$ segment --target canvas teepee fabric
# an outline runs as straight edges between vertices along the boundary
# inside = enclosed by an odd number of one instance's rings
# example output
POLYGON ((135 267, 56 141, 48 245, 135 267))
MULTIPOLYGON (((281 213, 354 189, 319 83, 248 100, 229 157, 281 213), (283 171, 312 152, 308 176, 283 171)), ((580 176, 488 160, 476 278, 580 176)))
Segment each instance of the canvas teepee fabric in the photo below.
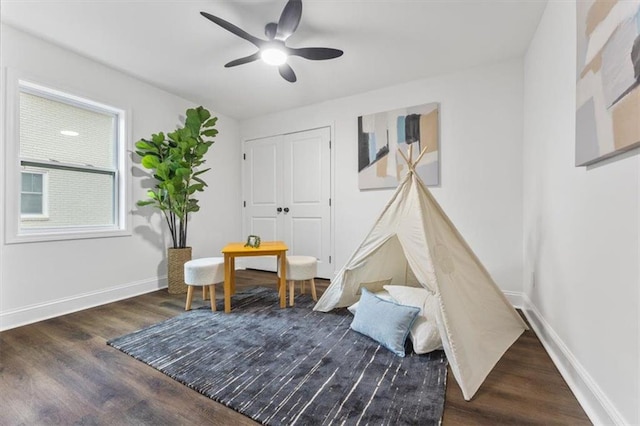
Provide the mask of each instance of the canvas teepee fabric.
POLYGON ((443 345, 454 375, 461 388, 465 399, 470 400, 499 359, 527 327, 423 183, 410 163, 409 171, 367 236, 315 305, 314 310, 327 311, 337 307, 349 306, 358 300, 361 284, 391 278, 391 285, 424 286, 435 295, 438 302, 437 321, 443 345))

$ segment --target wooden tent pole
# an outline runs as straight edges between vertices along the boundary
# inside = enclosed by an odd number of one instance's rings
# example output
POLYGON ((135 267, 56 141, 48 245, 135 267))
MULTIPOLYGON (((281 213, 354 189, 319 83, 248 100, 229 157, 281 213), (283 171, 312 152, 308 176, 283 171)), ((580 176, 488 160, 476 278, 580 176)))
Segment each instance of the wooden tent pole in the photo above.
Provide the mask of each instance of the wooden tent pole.
POLYGON ((409 167, 410 171, 413 167, 410 161, 407 157, 403 152, 402 150, 398 148, 397 151, 400 154, 407 164, 407 166, 409 167))
POLYGON ((414 166, 418 165, 419 162, 426 153, 428 148, 429 147, 425 146, 420 153, 417 159, 413 164, 414 164, 414 166))

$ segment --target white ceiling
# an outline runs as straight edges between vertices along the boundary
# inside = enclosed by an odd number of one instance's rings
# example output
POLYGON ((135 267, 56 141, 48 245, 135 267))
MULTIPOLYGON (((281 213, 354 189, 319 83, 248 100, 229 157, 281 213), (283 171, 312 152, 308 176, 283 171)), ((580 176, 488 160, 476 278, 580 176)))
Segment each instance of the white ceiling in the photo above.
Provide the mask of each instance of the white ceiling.
POLYGON ((202 17, 198 12, 205 11, 222 18, 258 37, 264 38, 264 25, 277 20, 287 0, 222 1, 218 0, 2 0, 0 14, 2 21, 133 75, 192 101, 204 104, 218 112, 238 120, 354 94, 439 74, 522 56, 540 19, 547 0, 304 0, 301 24, 287 42, 290 47, 330 47, 345 50, 343 57, 326 61, 310 61, 297 57, 290 58, 289 62, 299 78, 295 84, 281 79, 276 69, 259 61, 228 69, 223 67, 228 61, 254 53, 255 47, 202 17))

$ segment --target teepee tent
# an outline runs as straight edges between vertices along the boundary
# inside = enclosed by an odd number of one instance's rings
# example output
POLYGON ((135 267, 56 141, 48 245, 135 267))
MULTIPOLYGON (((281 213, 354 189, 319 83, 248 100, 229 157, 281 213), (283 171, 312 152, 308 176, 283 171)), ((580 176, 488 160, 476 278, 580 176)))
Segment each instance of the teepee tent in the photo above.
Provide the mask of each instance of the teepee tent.
POLYGON ((442 343, 453 373, 467 401, 471 399, 496 363, 527 327, 418 176, 414 168, 421 156, 413 164, 405 157, 410 169, 370 232, 315 305, 314 310, 326 312, 334 308, 348 306, 358 301, 360 284, 391 278, 391 285, 422 286, 435 295, 437 301, 436 318, 442 343))

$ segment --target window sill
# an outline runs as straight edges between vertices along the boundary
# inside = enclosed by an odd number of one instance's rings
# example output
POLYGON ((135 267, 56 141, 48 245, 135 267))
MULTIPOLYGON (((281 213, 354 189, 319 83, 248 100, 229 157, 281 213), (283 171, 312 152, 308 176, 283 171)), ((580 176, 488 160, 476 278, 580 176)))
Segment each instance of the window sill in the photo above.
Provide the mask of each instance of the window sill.
POLYGON ((16 235, 7 235, 6 240, 6 244, 18 244, 25 243, 46 242, 72 240, 105 238, 122 237, 132 236, 132 232, 128 229, 116 229, 112 228, 106 229, 90 229, 92 230, 74 228, 76 229, 52 230, 48 231, 26 232, 22 231, 16 235))
POLYGON ((37 215, 33 214, 35 215, 21 215, 21 221, 26 222, 33 222, 46 221, 50 219, 51 218, 47 215, 37 215))

